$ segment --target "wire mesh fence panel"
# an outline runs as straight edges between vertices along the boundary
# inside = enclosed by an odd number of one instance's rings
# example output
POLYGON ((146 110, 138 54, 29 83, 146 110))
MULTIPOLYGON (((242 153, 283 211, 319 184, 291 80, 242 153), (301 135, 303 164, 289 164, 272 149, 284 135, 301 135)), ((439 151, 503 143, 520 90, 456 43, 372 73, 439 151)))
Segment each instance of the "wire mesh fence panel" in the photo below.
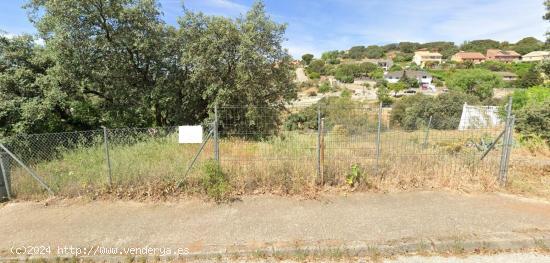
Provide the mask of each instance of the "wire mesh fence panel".
MULTIPOLYGON (((178 139, 178 127, 129 128, 14 136, 3 140, 7 148, 38 174, 53 191, 64 196, 72 196, 109 188, 110 183, 119 188, 138 189, 179 185, 180 182, 199 185, 204 176, 203 167, 216 157, 215 146, 218 141, 221 168, 230 178, 232 186, 244 192, 260 188, 279 189, 284 192, 303 192, 305 187, 313 187, 317 184, 334 185, 349 184, 348 179, 358 169, 364 177, 377 178, 380 188, 386 184, 395 187, 443 187, 460 188, 467 184, 482 188, 490 188, 496 183, 503 146, 502 137, 504 126, 502 121, 484 122, 484 116, 494 116, 495 109, 488 113, 472 110, 469 117, 437 115, 421 116, 395 123, 391 121, 391 111, 374 105, 336 104, 295 108, 232 106, 220 107, 217 112, 218 136, 214 134, 214 126, 204 127, 203 142, 211 135, 207 144, 179 144, 178 139), (195 167, 188 172, 190 165, 196 156, 195 167)), ((11 158, 1 155, 10 172, 14 197, 27 197, 47 194, 42 186, 11 158)))
MULTIPOLYGON (((55 192, 63 192, 73 195, 77 195, 87 187, 102 187, 107 181, 107 174, 104 168, 106 163, 103 153, 103 134, 101 130, 94 130, 90 131, 40 134, 23 134, 5 139, 4 143, 8 150, 32 170, 55 192)), ((9 163, 13 193, 15 197, 20 196, 24 197, 47 194, 45 189, 20 165, 11 157, 9 163)))
POLYGON ((498 140, 500 134, 504 129, 504 125, 478 125, 459 130, 457 129, 460 121, 460 116, 443 118, 439 116, 433 116, 426 118, 419 118, 410 121, 416 125, 411 129, 394 129, 382 132, 381 138, 381 154, 383 162, 381 166, 381 172, 385 175, 389 175, 397 181, 391 182, 395 184, 411 185, 411 180, 421 184, 455 187, 462 185, 476 185, 481 188, 490 187, 496 183, 501 147, 498 140), (495 144, 493 149, 489 151, 491 144, 495 144))
POLYGON ((316 163, 317 135, 314 129, 294 130, 285 121, 293 112, 289 110, 280 110, 268 107, 250 107, 230 106, 219 108, 220 150, 220 163, 225 171, 232 176, 237 183, 238 187, 242 187, 244 192, 249 188, 255 188, 260 185, 269 188, 282 188, 285 192, 305 184, 309 186, 316 176, 316 163))
POLYGON ((344 183, 346 176, 354 165, 358 166, 364 171, 370 174, 374 173, 377 157, 378 141, 377 137, 378 125, 378 108, 364 105, 359 105, 345 106, 340 105, 336 106, 326 106, 321 109, 322 114, 321 155, 322 176, 325 183, 332 184, 340 184, 344 183))
MULTIPOLYGON (((157 128, 135 128, 113 129, 108 129, 109 149, 109 153, 111 162, 112 176, 113 184, 121 186, 128 186, 143 187, 144 183, 165 182, 171 182, 182 180, 193 158, 200 148, 200 144, 180 144, 178 141, 178 127, 161 127, 157 128)), ((201 154, 195 168, 200 166, 200 164, 213 155, 213 145, 211 142, 206 145, 201 154)), ((207 137, 208 129, 203 134, 207 137)), ((198 170, 193 168, 192 173, 198 170)))

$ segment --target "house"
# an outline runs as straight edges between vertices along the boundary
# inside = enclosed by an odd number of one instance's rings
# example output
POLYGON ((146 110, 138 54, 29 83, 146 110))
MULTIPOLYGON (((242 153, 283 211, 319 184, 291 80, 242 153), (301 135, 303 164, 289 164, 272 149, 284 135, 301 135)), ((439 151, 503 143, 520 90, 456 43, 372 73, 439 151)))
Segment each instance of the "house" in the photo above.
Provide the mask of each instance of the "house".
POLYGON ((390 59, 365 59, 364 62, 369 62, 377 65, 386 71, 388 71, 393 65, 393 61, 390 59))
POLYGON ((515 74, 511 72, 496 72, 494 73, 500 76, 501 76, 504 81, 514 81, 518 79, 518 75, 515 74))
POLYGON ((461 51, 452 56, 451 60, 459 63, 470 62, 474 64, 478 64, 483 63, 486 59, 486 57, 482 54, 478 52, 467 52, 461 51))
POLYGON ((518 61, 521 59, 521 55, 514 51, 504 51, 497 49, 489 49, 487 50, 486 59, 488 60, 504 62, 511 62, 518 61))
POLYGON ((420 51, 416 51, 413 58, 413 62, 422 67, 426 66, 428 64, 440 64, 442 61, 442 56, 440 53, 427 51, 428 50, 418 50, 420 51))
POLYGON ((527 54, 522 57, 522 61, 532 62, 535 61, 545 61, 550 60, 550 51, 534 51, 527 54))
POLYGON ((390 72, 383 77, 390 83, 396 83, 403 77, 404 73, 406 77, 412 79, 416 79, 420 84, 422 88, 427 88, 431 85, 433 77, 428 73, 424 71, 404 70, 400 71, 390 72))

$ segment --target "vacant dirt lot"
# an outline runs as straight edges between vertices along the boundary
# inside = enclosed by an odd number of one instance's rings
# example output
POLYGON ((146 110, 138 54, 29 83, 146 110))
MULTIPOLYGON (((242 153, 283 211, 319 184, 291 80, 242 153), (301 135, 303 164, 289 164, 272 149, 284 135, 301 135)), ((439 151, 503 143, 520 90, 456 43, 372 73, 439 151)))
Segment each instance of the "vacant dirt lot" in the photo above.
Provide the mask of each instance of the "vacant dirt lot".
POLYGON ((13 247, 26 246, 76 247, 85 248, 129 248, 160 247, 176 249, 181 248, 192 254, 208 254, 262 251, 280 251, 302 249, 326 249, 339 248, 360 251, 375 247, 388 250, 417 249, 420 243, 425 245, 424 249, 442 249, 450 244, 466 248, 488 244, 503 248, 534 245, 534 240, 550 241, 550 203, 546 202, 494 194, 472 195, 433 192, 391 194, 361 194, 333 197, 324 197, 319 200, 300 200, 266 196, 248 198, 228 204, 218 205, 197 200, 174 203, 98 202, 70 201, 30 202, 4 204, 0 209, 0 242, 1 256, 14 257, 13 247))

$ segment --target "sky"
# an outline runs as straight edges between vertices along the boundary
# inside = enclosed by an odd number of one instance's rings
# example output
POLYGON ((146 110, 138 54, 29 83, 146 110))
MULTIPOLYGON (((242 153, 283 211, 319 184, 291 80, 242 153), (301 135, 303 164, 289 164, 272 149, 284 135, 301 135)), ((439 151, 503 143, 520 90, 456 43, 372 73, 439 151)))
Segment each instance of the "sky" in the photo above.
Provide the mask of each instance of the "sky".
MULTIPOLYGON (((380 45, 405 41, 419 42, 440 41, 452 41, 459 44, 467 40, 484 39, 488 38, 501 41, 515 42, 530 35, 543 41, 550 24, 542 19, 545 11, 542 0, 264 0, 267 11, 273 20, 287 24, 286 40, 283 46, 297 59, 304 53, 311 53, 317 56, 327 50, 345 50, 358 45, 380 45)), ((35 33, 33 25, 28 21, 26 12, 21 7, 26 0, 0 0, 0 29, 8 34, 35 33)), ((184 0, 185 7, 190 10, 235 18, 246 12, 255 0, 184 0)), ((176 25, 177 17, 183 13, 182 0, 158 0, 161 5, 164 20, 170 24, 176 25)))

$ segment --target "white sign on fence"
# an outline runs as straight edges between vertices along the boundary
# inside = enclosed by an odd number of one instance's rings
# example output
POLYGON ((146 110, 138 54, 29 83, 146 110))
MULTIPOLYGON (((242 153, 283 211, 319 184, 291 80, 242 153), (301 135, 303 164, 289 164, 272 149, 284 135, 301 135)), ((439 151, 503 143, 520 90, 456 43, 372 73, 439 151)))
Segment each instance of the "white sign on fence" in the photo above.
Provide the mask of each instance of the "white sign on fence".
POLYGON ((198 125, 199 126, 179 126, 179 133, 178 135, 179 143, 184 144, 198 144, 202 143, 203 137, 203 131, 202 126, 198 125))
POLYGON ((498 107, 494 106, 476 106, 468 105, 466 102, 463 107, 461 118, 458 130, 476 129, 489 128, 497 126, 501 124, 501 121, 498 114, 498 107))

